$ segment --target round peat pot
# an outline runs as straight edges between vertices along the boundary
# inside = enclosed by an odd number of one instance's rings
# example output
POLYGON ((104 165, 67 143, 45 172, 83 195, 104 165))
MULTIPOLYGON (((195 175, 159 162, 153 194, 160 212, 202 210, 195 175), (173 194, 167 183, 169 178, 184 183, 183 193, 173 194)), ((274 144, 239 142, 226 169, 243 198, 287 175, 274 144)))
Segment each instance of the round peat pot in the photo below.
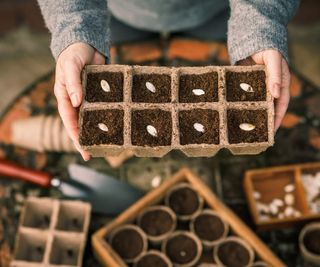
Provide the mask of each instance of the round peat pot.
POLYGON ((270 265, 265 262, 261 261, 256 261, 258 262, 254 262, 252 266, 253 267, 270 267, 270 265))
POLYGON ((201 212, 203 205, 203 199, 192 186, 186 183, 181 183, 171 189, 167 194, 165 198, 165 204, 169 207, 176 213, 179 220, 184 221, 191 220, 201 212))
POLYGON ((163 240, 168 238, 168 237, 176 228, 177 221, 175 213, 169 208, 165 206, 151 206, 142 211, 138 217, 138 224, 140 227, 146 234, 151 243, 157 244, 161 243, 163 240))
POLYGON ((173 266, 171 262, 168 257, 164 254, 156 250, 150 250, 144 254, 138 259, 134 265, 134 267, 171 267, 173 266))
POLYGON ((300 233, 299 238, 299 244, 302 255, 305 260, 306 261, 315 265, 316 266, 320 266, 320 222, 315 222, 317 223, 312 223, 305 226, 300 233))
POLYGON ((182 266, 187 267, 192 266, 196 264, 200 258, 202 253, 202 246, 201 242, 197 236, 192 233, 185 231, 176 231, 167 239, 163 242, 162 247, 162 252, 165 253, 174 265, 176 267, 182 266))
POLYGON ((214 248, 213 255, 215 261, 219 266, 238 267, 247 267, 252 266, 254 259, 254 252, 250 246, 243 239, 236 237, 227 237, 227 238, 218 243, 214 248))
POLYGON ((147 237, 143 231, 137 226, 129 224, 126 224, 115 229, 110 235, 110 242, 111 246, 114 250, 122 259, 128 263, 132 263, 136 262, 141 255, 147 250, 148 244, 147 237))
POLYGON ((212 248, 216 244, 226 238, 229 230, 229 226, 216 212, 209 209, 205 209, 190 222, 190 228, 193 233, 199 237, 204 247, 208 249, 212 248))

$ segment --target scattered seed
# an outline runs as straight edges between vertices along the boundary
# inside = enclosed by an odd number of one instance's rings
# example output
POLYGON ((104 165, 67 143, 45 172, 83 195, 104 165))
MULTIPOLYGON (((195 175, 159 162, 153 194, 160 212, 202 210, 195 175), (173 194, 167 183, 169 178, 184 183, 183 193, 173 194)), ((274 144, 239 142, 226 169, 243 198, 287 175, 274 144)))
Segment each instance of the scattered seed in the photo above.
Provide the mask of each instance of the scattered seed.
POLYGON ((290 193, 294 191, 295 189, 295 188, 294 184, 289 184, 284 187, 284 190, 286 193, 290 193))
POLYGON ((246 83, 240 83, 240 88, 245 91, 248 92, 254 92, 253 87, 246 83))
POLYGON ((194 123, 194 125, 193 126, 196 131, 204 133, 202 132, 205 132, 204 126, 202 124, 198 123, 194 123))
POLYGON ((284 204, 283 200, 277 198, 273 200, 272 203, 277 206, 280 207, 284 205, 284 204))
POLYGON ((156 176, 151 180, 151 184, 153 188, 156 188, 160 186, 162 180, 161 176, 158 175, 156 176))
POLYGON ((286 194, 284 198, 286 204, 290 206, 294 204, 294 199, 295 201, 294 196, 295 195, 290 194, 286 194))
POLYGON ((251 131, 255 129, 255 126, 251 124, 247 123, 243 123, 239 125, 239 128, 242 130, 247 131, 251 131))
POLYGON ((150 82, 146 82, 146 84, 145 84, 147 89, 153 93, 157 92, 156 91, 156 89, 154 85, 150 82))
POLYGON ((110 92, 111 91, 109 83, 105 80, 102 79, 100 83, 101 87, 103 90, 103 91, 108 92, 110 92))
POLYGON ((261 196, 260 192, 256 191, 255 192, 254 190, 253 195, 255 199, 260 199, 261 197, 261 196))
POLYGON ((107 126, 103 123, 99 123, 98 125, 99 129, 105 132, 108 132, 109 131, 107 126))
POLYGON ((204 93, 206 92, 202 89, 193 89, 192 91, 194 95, 198 96, 206 94, 204 93))
POLYGON ((286 207, 286 209, 284 211, 284 215, 287 217, 291 217, 294 213, 294 209, 293 208, 289 206, 290 207, 286 207))
POLYGON ((272 215, 277 215, 279 211, 278 207, 276 205, 272 204, 270 204, 269 207, 270 207, 270 211, 272 215))
POLYGON ((269 213, 270 211, 270 210, 269 206, 260 202, 257 202, 257 208, 260 214, 261 213, 269 213))
POLYGON ((147 128, 148 133, 153 136, 155 137, 159 136, 158 135, 157 131, 155 127, 151 125, 148 125, 147 128))

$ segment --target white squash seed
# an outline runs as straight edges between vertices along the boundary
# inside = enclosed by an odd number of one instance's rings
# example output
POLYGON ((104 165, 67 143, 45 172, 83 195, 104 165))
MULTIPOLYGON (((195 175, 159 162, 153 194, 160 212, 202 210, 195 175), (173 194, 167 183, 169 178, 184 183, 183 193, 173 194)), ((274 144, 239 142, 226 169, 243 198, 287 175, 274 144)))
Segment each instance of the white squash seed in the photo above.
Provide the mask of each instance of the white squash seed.
POLYGON ((194 123, 193 126, 196 131, 204 133, 202 132, 205 132, 204 126, 202 124, 198 123, 194 123))
POLYGON ((147 89, 151 92, 154 93, 156 92, 156 89, 154 85, 150 82, 146 82, 146 84, 145 84, 147 89))
POLYGON ((102 79, 100 83, 101 87, 103 90, 103 91, 108 92, 110 92, 111 91, 109 83, 105 80, 102 79))
POLYGON ((99 129, 105 132, 108 132, 109 130, 107 126, 103 123, 99 123, 98 125, 99 129))
POLYGON ((255 126, 253 124, 247 123, 243 123, 239 125, 239 128, 242 130, 247 131, 251 131, 255 129, 255 126))
POLYGON ((290 193, 294 191, 295 189, 295 188, 294 184, 289 184, 284 187, 284 190, 286 193, 290 193))
POLYGON ((204 93, 206 92, 202 89, 193 89, 192 91, 194 95, 198 96, 206 94, 204 93))
POLYGON ((286 205, 290 206, 294 204, 295 198, 294 200, 294 195, 290 194, 286 194, 284 198, 286 205))
POLYGON ((159 136, 158 135, 157 131, 155 127, 151 125, 147 125, 146 130, 147 128, 147 132, 151 135, 155 137, 159 136))
POLYGON ((240 88, 246 92, 254 92, 253 87, 246 83, 240 83, 240 88))

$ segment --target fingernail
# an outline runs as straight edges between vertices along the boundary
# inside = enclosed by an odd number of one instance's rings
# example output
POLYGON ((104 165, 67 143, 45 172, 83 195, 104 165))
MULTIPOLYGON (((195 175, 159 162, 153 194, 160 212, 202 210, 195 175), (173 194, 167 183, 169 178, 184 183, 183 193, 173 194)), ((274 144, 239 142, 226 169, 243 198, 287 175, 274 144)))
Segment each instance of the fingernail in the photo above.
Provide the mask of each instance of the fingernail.
POLYGON ((280 94, 280 86, 277 82, 276 84, 274 84, 272 89, 273 95, 275 98, 279 98, 280 94))
POLYGON ((79 98, 77 94, 73 93, 70 97, 71 98, 71 102, 73 107, 78 107, 80 103, 79 98))

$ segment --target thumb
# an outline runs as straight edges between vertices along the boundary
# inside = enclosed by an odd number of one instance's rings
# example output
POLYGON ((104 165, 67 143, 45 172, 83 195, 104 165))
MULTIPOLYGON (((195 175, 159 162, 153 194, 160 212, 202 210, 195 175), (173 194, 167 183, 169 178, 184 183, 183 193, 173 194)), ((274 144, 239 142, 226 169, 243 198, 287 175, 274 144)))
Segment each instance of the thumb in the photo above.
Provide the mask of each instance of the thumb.
POLYGON ((271 94, 274 98, 279 98, 282 81, 282 57, 280 53, 278 51, 274 50, 265 51, 267 52, 263 54, 263 59, 265 66, 266 64, 267 78, 267 86, 271 94))

